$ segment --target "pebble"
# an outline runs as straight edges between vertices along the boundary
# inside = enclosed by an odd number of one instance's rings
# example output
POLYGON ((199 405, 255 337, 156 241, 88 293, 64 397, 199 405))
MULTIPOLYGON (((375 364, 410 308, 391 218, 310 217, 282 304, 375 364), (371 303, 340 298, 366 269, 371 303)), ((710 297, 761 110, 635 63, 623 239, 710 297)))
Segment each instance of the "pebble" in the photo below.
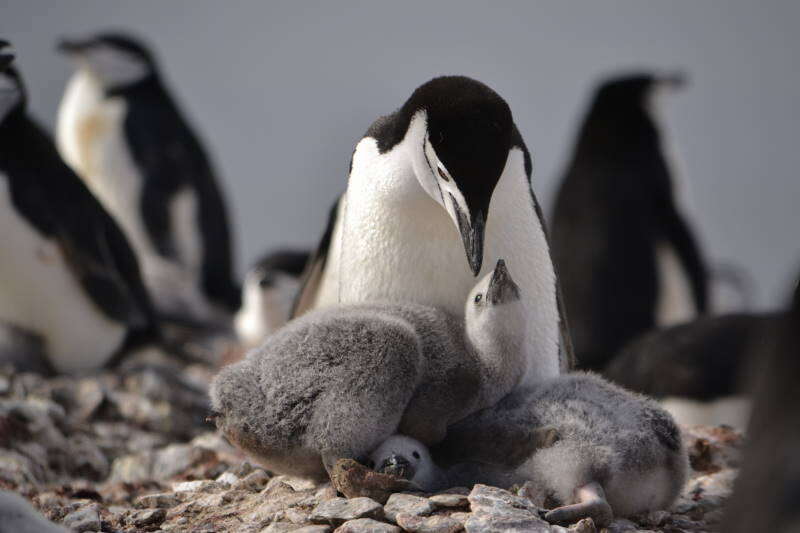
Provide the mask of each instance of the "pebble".
POLYGON ((422 516, 399 513, 396 518, 396 523, 405 531, 413 533, 455 533, 463 529, 462 523, 457 520, 445 515, 426 516, 422 516))
POLYGON ((387 502, 384 506, 384 515, 392 522, 397 523, 397 515, 401 513, 410 516, 419 516, 430 515, 434 510, 434 505, 426 498, 408 494, 396 493, 390 496, 387 502))
POLYGON ((465 508, 469 506, 469 500, 466 494, 454 494, 446 493, 444 494, 438 494, 434 495, 429 498, 430 503, 437 509, 450 509, 465 508))
POLYGON ((101 529, 101 522, 97 506, 88 506, 72 512, 66 515, 62 521, 63 525, 71 529, 77 533, 97 531, 101 529))
POLYGON ((466 533, 491 533, 496 531, 515 532, 550 533, 550 525, 539 517, 537 508, 527 500, 502 489, 478 484, 473 489, 468 498, 473 512, 464 525, 466 533))
POLYGON ((137 511, 132 514, 129 521, 135 526, 140 528, 159 525, 166 519, 166 511, 163 509, 146 509, 141 511, 137 511))
POLYGON ((157 493, 151 494, 144 495, 136 499, 134 503, 139 507, 156 508, 162 508, 167 509, 173 507, 181 502, 180 498, 176 495, 171 493, 157 493))
POLYGON ((322 502, 315 507, 311 514, 310 518, 311 522, 318 523, 327 523, 335 526, 340 525, 349 520, 360 518, 368 518, 379 519, 383 518, 383 508, 380 504, 369 498, 363 497, 357 497, 352 499, 336 498, 322 502))
POLYGON ((401 533, 401 529, 399 527, 372 519, 368 518, 361 518, 359 519, 349 520, 336 529, 334 533, 401 533))

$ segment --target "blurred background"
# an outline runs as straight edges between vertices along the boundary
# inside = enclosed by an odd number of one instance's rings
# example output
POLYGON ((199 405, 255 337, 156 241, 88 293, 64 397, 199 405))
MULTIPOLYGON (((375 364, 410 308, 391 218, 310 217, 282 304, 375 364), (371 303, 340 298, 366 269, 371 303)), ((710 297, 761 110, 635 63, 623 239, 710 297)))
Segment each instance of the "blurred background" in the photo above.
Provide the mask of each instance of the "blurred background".
POLYGON ((578 125, 597 80, 607 75, 633 68, 686 70, 691 80, 688 88, 663 100, 663 116, 680 177, 680 195, 711 263, 735 263, 754 276, 758 308, 771 308, 783 303, 800 261, 798 198, 800 193, 798 140, 800 72, 797 68, 799 1, 640 2, 636 0, 587 3, 508 1, 497 3, 453 0, 434 2, 214 2, 206 0, 111 2, 100 0, 5 0, 0 17, 0 35, 14 44, 29 86, 32 112, 52 130, 57 107, 73 65, 53 51, 56 38, 111 29, 131 31, 148 40, 158 53, 164 77, 210 150, 226 192, 237 244, 237 265, 240 273, 265 250, 279 245, 314 246, 323 228, 330 202, 344 189, 352 147, 376 117, 398 108, 418 85, 439 74, 465 74, 484 81, 506 98, 534 159, 534 188, 548 214, 578 125))

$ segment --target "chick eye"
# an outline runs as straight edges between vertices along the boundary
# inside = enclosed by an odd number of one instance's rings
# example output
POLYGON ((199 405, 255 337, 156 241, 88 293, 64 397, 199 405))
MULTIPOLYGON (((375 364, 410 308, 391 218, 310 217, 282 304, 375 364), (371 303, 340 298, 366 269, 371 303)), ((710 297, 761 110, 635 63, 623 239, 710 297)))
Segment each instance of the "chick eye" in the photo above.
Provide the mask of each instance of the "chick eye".
POLYGON ((446 175, 442 169, 437 167, 438 172, 441 178, 445 181, 450 181, 449 177, 446 175))
POLYGON ((477 304, 481 302, 483 297, 482 293, 477 293, 473 301, 477 304))
POLYGON ((420 454, 416 451, 415 450, 412 454, 415 459, 420 459, 420 454))
POLYGON ((266 273, 259 281, 259 287, 264 288, 273 285, 274 281, 274 276, 270 273, 266 273))

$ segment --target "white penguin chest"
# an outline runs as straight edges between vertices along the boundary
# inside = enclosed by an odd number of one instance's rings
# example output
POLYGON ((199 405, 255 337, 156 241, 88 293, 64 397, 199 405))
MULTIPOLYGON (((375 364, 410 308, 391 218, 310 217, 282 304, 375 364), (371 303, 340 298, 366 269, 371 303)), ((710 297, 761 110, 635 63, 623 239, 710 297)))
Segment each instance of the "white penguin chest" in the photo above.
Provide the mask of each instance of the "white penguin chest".
POLYGON ((521 172, 523 156, 521 150, 512 150, 504 172, 497 185, 490 204, 486 227, 483 267, 477 278, 470 271, 461 238, 446 212, 419 187, 418 194, 398 195, 381 189, 381 185, 369 176, 351 175, 346 196, 346 205, 340 218, 341 231, 335 233, 329 258, 331 271, 324 281, 322 305, 330 304, 337 293, 330 285, 338 285, 338 302, 347 303, 381 300, 414 302, 441 307, 462 317, 467 296, 477 280, 492 269, 499 258, 504 259, 521 290, 529 318, 526 347, 529 361, 526 381, 559 374, 559 318, 556 300, 556 281, 544 232, 535 211, 526 177, 521 172))
POLYGON ((45 238, 21 216, 12 204, 7 176, 0 174, 0 239, 3 243, 0 255, 0 320, 43 335, 51 362, 58 371, 76 372, 101 366, 123 341, 127 327, 108 319, 90 299, 65 263, 61 248, 55 241, 45 238))

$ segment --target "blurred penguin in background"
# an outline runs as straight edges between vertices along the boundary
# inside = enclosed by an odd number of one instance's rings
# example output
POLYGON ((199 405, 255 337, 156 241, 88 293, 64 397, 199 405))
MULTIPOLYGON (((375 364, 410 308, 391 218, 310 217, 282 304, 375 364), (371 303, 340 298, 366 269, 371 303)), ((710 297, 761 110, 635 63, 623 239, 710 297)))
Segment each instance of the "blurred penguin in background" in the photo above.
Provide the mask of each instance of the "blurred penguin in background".
POLYGON ((60 106, 57 127, 57 142, 64 159, 73 167, 109 212, 116 217, 131 241, 140 259, 146 283, 154 297, 157 310, 166 317, 204 323, 227 323, 240 302, 240 292, 233 278, 231 235, 223 197, 206 153, 164 84, 153 56, 145 46, 131 37, 117 34, 101 34, 86 39, 61 41, 59 49, 77 62, 77 70, 68 84, 60 106))
POLYGON ((278 250, 268 254, 255 263, 245 277, 242 292, 242 306, 235 317, 234 324, 237 335, 241 343, 247 347, 257 346, 265 337, 278 329, 288 321, 293 303, 300 286, 300 279, 309 257, 309 251, 278 250))
POLYGON ((752 364, 756 380, 754 408, 747 431, 748 441, 745 449, 743 466, 736 481, 733 496, 728 502, 727 513, 720 530, 729 533, 741 533, 757 531, 767 531, 779 533, 797 533, 800 529, 800 457, 797 452, 800 447, 800 388, 797 383, 800 371, 800 292, 796 287, 792 306, 782 323, 779 334, 771 338, 767 356, 752 364))
POLYGON ((663 147, 663 138, 655 112, 655 97, 660 90, 683 86, 683 76, 639 73, 607 80, 600 85, 579 132, 577 142, 558 193, 552 223, 552 248, 562 287, 579 367, 596 370, 602 369, 612 356, 634 337, 657 326, 664 326, 686 320, 705 312, 707 307, 707 276, 705 262, 673 193, 673 179, 663 147))
MULTIPOLYGON (((2 341, 14 344, 0 348, 0 354, 34 354, 42 351, 48 366, 59 372, 79 373, 97 369, 133 347, 161 340, 151 302, 140 275, 137 259, 121 229, 73 171, 61 160, 51 138, 27 114, 25 88, 18 72, 11 64, 13 56, 3 51, 9 44, 0 40, 0 205, 0 239, 3 251, 0 255, 0 323, 4 323, 2 341)), ((39 363, 33 361, 11 361, 22 369, 38 369, 39 363)))

